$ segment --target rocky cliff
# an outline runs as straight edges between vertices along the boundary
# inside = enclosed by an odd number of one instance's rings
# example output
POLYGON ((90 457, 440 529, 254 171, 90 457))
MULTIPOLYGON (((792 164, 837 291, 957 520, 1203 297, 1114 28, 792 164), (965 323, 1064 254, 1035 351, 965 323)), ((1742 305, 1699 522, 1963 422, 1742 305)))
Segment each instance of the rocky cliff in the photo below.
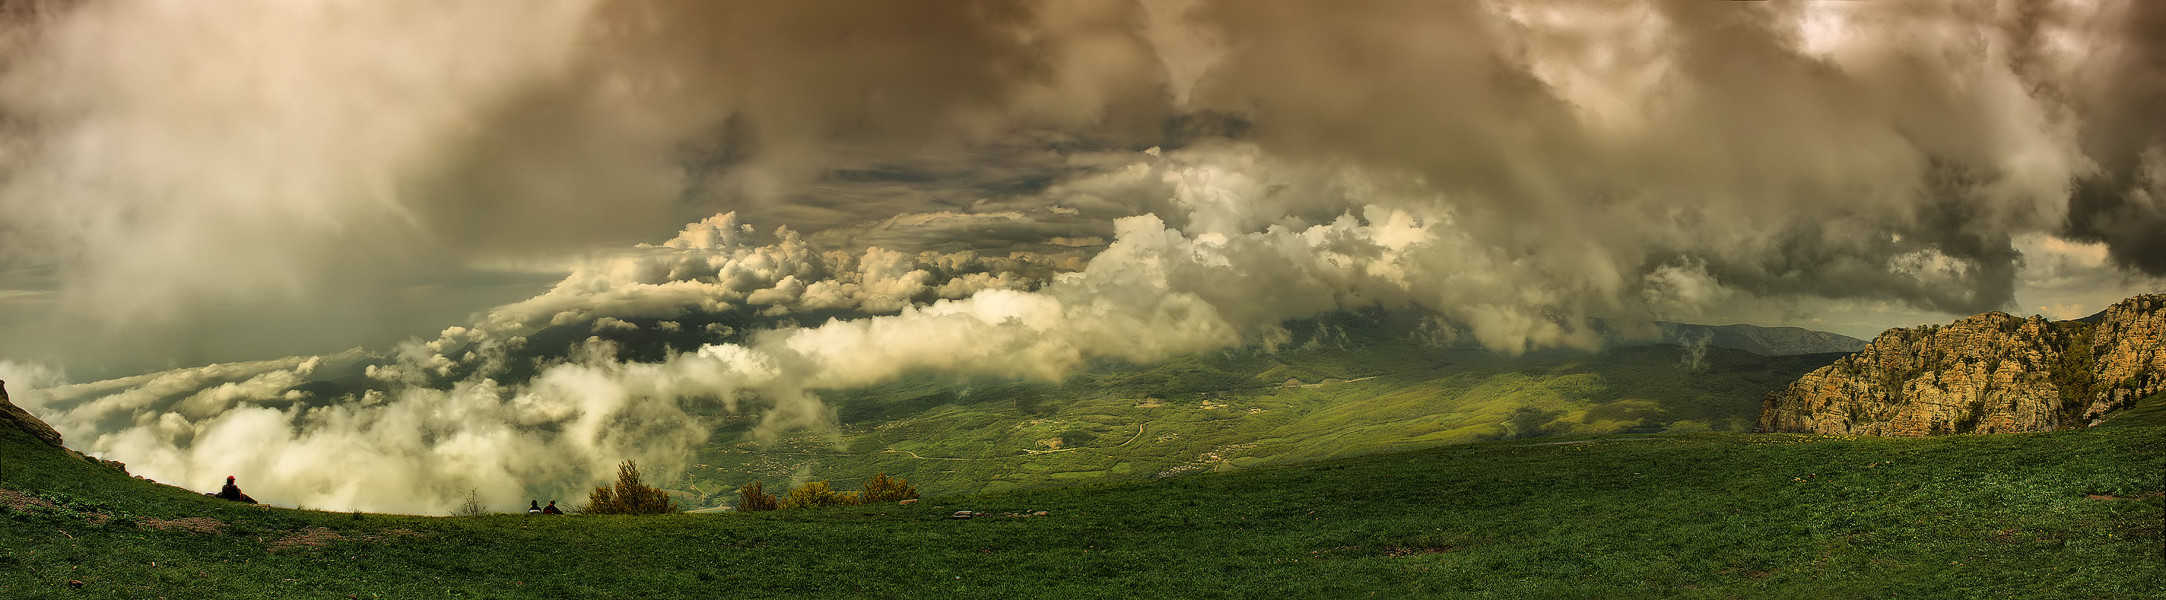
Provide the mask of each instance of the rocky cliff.
POLYGON ((0 380, 0 422, 6 422, 56 447, 62 447, 62 436, 46 423, 11 403, 5 391, 5 382, 0 380))
POLYGON ((2166 295, 2147 295, 2124 300, 2105 311, 2095 322, 2024 319, 1997 312, 1964 318, 1949 325, 1888 330, 1862 350, 1811 373, 1765 399, 1756 430, 1763 431, 1900 436, 2037 431, 2080 428, 2166 388, 2166 295))

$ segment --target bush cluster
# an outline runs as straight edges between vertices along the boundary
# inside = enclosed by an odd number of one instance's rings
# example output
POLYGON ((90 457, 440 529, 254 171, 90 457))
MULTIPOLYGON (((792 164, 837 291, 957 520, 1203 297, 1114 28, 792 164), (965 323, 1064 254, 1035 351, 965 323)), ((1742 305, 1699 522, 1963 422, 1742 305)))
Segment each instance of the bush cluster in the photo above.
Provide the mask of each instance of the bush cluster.
POLYGON ((869 480, 860 496, 863 503, 875 503, 894 502, 909 499, 919 498, 918 492, 906 480, 889 478, 882 472, 876 474, 869 480))
POLYGON ((789 509, 816 508, 834 506, 846 506, 860 504, 860 494, 836 491, 831 489, 828 481, 814 481, 790 490, 782 498, 780 508, 789 509))
POLYGON ((739 511, 757 511, 855 505, 898 501, 918 498, 919 494, 906 479, 890 478, 883 472, 874 475, 860 492, 846 492, 833 489, 827 480, 815 481, 786 491, 779 497, 766 493, 762 482, 755 482, 739 490, 739 511))
POLYGON ((739 498, 738 511, 763 511, 774 510, 778 508, 778 502, 775 496, 765 493, 762 482, 755 482, 739 490, 739 498))
POLYGON ((590 493, 589 502, 578 511, 589 514, 661 514, 678 512, 679 508, 664 490, 644 484, 635 461, 627 460, 620 464, 618 471, 618 480, 615 486, 598 486, 590 493))

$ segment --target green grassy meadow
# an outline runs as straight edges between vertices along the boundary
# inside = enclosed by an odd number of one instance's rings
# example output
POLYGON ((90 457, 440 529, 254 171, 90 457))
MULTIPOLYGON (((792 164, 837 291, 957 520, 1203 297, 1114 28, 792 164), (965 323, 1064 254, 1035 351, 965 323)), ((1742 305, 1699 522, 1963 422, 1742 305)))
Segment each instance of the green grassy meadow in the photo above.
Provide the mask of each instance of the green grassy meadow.
POLYGON ((243 506, 137 480, 39 444, 11 427, 0 430, 0 598, 660 598, 1258 598, 2158 598, 2166 588, 2166 426, 2116 422, 2114 426, 2067 432, 1911 439, 1712 433, 1510 439, 1159 479, 928 498, 918 503, 743 514, 684 514, 649 517, 433 517, 326 512, 243 506), (957 509, 992 513, 980 519, 949 519, 957 509))
POLYGON ((840 421, 837 430, 764 439, 752 432, 753 417, 739 417, 719 428, 685 474, 662 482, 692 506, 733 504, 735 489, 758 480, 772 487, 816 478, 855 483, 880 472, 906 475, 925 493, 946 495, 1132 480, 1295 463, 1488 440, 1623 433, 1748 431, 1766 394, 1833 360, 1835 355, 1767 357, 1721 348, 1707 348, 1697 361, 1682 347, 1668 345, 1617 347, 1599 353, 1557 352, 1505 358, 1482 351, 1429 347, 1383 334, 1356 332, 1355 348, 1228 351, 1180 358, 1149 366, 1105 364, 1058 383, 922 375, 874 388, 823 393, 840 421))

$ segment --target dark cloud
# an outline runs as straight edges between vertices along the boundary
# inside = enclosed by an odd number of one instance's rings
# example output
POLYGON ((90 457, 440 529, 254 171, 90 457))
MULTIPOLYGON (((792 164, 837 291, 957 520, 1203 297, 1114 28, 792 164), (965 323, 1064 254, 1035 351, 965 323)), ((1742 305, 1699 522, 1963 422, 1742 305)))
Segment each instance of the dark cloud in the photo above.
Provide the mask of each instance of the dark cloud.
POLYGON ((1409 175, 1446 205, 1495 221, 1478 231, 1495 246, 1553 253, 1583 243, 1648 266, 1676 260, 1703 261, 1721 282, 1759 293, 1898 299, 1922 308, 1963 313, 2005 308, 2014 301, 2020 235, 2063 233, 2057 221, 2066 213, 2073 235, 2108 242, 2122 263, 2144 268, 2159 252, 2158 207, 2139 168, 2158 128, 2133 117, 2153 118, 2158 78, 2154 19, 2116 20, 2115 14, 2160 12, 2142 3, 1868 3, 1771 4, 1686 1, 1606 6, 1536 1, 1509 3, 1208 3, 1190 16, 1223 38, 1224 56, 1204 75, 1195 104, 1244 115, 1254 124, 1251 139, 1278 155, 1313 162, 1348 162, 1409 175), (2101 165, 2108 176, 2071 200, 2068 190, 2086 174, 2086 161, 2101 165), (2113 68, 2097 67, 2081 56, 2102 49, 2113 68))
POLYGON ((2166 104, 2166 5, 2135 1, 2094 16, 2099 26, 2090 31, 2107 41, 2090 56, 2072 88, 2065 90, 2089 117, 2082 127, 2083 150, 2096 166, 2096 172, 2077 180, 2070 200, 2066 233, 2076 238, 2107 243, 2118 263, 2155 275, 2166 274, 2166 117, 2157 108, 2166 104))
MULTIPOLYGON (((333 309, 335 299, 501 264, 548 267, 589 251, 664 237, 685 223, 739 207, 772 223, 822 229, 977 200, 919 180, 901 194, 851 175, 884 164, 925 164, 941 175, 962 172, 1020 129, 1048 142, 1122 145, 1156 136, 1166 106, 1153 56, 1136 36, 1134 5, 1087 2, 755 3, 688 1, 594 0, 531 6, 486 1, 287 4, 10 3, 0 96, 7 170, 0 191, 0 269, 44 268, 58 272, 59 314, 83 330, 153 328, 236 343, 280 335, 277 328, 203 328, 196 316, 223 304, 275 301, 364 328, 405 329, 414 325, 333 309)), ((1065 159, 1039 151, 1033 160, 1055 166, 1065 159)))
MULTIPOLYGON (((287 327, 193 327, 212 306, 273 302, 357 329, 415 327, 403 311, 366 319, 332 301, 390 288, 448 289, 479 268, 561 269, 586 253, 664 237, 688 223, 730 210, 763 227, 789 226, 822 252, 1077 253, 1082 260, 1118 238, 1114 220, 1144 214, 1197 241, 1405 213, 1441 241, 1408 252, 1410 282, 1333 301, 1489 306, 1493 313, 1684 317, 1715 302, 1860 301, 1955 313, 2012 307, 2022 283, 2026 235, 2099 242, 2132 272, 2166 271, 2166 157, 2154 108, 2166 99, 2160 8, 2144 2, 1890 3, 1270 2, 935 1, 907 3, 584 0, 529 6, 486 1, 195 5, 118 2, 9 4, 61 7, 10 20, 0 94, 8 172, 0 183, 0 271, 41 273, 36 306, 91 323, 167 329, 158 339, 224 336, 221 347, 242 347, 287 327)), ((1281 276, 1266 259, 1249 265, 1259 279, 1281 276)))

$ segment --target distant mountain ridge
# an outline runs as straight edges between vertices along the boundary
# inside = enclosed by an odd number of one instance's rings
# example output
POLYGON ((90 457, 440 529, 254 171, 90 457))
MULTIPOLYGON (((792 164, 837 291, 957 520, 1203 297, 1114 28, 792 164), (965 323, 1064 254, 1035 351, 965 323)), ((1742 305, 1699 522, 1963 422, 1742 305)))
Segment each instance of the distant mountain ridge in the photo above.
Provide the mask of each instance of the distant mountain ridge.
POLYGON ((1824 353, 1848 353, 1860 351, 1868 345, 1867 341, 1838 334, 1795 327, 1766 327, 1742 324, 1712 326, 1657 321, 1655 325, 1661 329, 1661 342, 1689 346, 1704 342, 1708 345, 1745 351, 1766 356, 1783 356, 1824 353))
MULTIPOLYGON (((1745 324, 1707 325, 1658 321, 1627 321, 1593 317, 1567 326, 1574 329, 1584 326, 1599 334, 1603 348, 1672 344, 1689 349, 1708 346, 1739 350, 1763 356, 1787 356, 1855 352, 1868 346, 1866 341, 1838 334, 1796 327, 1769 327, 1745 324)), ((1483 349, 1469 327, 1417 310, 1368 310, 1339 312, 1285 322, 1291 345, 1343 346, 1381 339, 1406 340, 1429 346, 1471 350, 1483 349)))
POLYGON ((2090 318, 2055 322, 2036 316, 2025 319, 1998 312, 1966 317, 1948 325, 1888 330, 1860 351, 1813 372, 1766 398, 1756 428, 1761 431, 1902 436, 2040 431, 2086 427, 2142 399, 2166 391, 2166 295, 2144 295, 2127 299, 2090 318))

